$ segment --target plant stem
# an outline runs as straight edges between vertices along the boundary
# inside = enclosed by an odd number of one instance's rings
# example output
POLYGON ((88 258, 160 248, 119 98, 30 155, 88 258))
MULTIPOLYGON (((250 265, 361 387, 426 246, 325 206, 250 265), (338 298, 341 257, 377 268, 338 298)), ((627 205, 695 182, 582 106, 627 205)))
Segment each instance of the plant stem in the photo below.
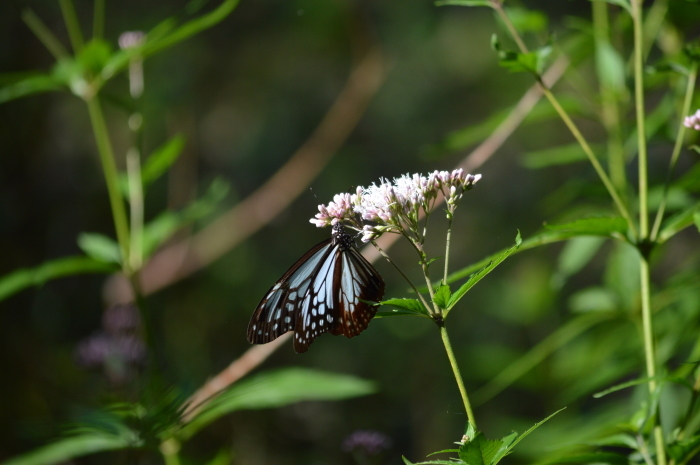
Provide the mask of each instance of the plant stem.
POLYGON ((29 28, 42 43, 57 61, 68 58, 70 57, 67 51, 56 37, 38 16, 31 9, 25 9, 22 13, 22 19, 29 28))
POLYGON ((543 92, 577 141, 581 146, 607 190, 614 202, 619 212, 627 222, 629 228, 633 237, 638 237, 637 229, 631 216, 624 203, 589 145, 569 116, 549 89, 542 85, 541 87, 543 92))
POLYGON ((477 430, 478 430, 474 415, 460 371, 456 360, 444 322, 444 321, 439 324, 441 336, 452 369, 462 398, 469 423, 477 430))
POLYGON ((68 34, 74 53, 77 54, 81 51, 84 45, 84 40, 77 17, 74 6, 71 0, 59 0, 59 2, 68 34))
POLYGON ((445 263, 444 270, 443 284, 447 284, 448 271, 449 267, 449 256, 451 236, 452 218, 448 219, 448 227, 446 237, 445 263))
POLYGON ((161 443, 159 448, 164 460, 166 465, 180 465, 180 461, 178 453, 180 449, 180 444, 175 438, 171 438, 166 440, 161 443))
POLYGON ((634 29, 634 67, 635 89, 635 104, 637 128, 638 146, 639 204, 639 223, 640 233, 639 240, 645 240, 648 236, 649 229, 648 222, 648 186, 647 179, 648 175, 647 171, 648 167, 647 150, 645 127, 645 116, 643 70, 643 56, 644 52, 643 33, 642 0, 632 0, 632 17, 634 29))
POLYGON ((414 291, 425 307, 428 312, 432 313, 432 307, 428 303, 423 296, 412 282, 407 276, 393 260, 386 254, 384 250, 380 248, 378 244, 373 239, 372 244, 384 258, 392 265, 407 282, 411 287, 414 291))
POLYGON ((141 268, 143 261, 143 237, 144 215, 144 200, 139 151, 136 147, 132 147, 127 153, 126 159, 129 190, 130 220, 131 219, 129 265, 131 270, 135 271, 141 268))
MULTIPOLYGON (((636 227, 632 218, 625 205, 596 156, 583 136, 559 102, 542 80, 541 76, 536 76, 543 93, 548 99, 572 134, 581 146, 607 190, 614 202, 619 212, 626 220, 631 233, 634 237, 638 236, 636 227)), ((500 2, 496 0, 492 0, 493 7, 505 23, 520 49, 522 53, 528 53, 528 50, 512 23, 505 12, 500 2)))
MULTIPOLYGON (((656 372, 656 359, 654 342, 653 327, 651 312, 650 283, 650 272, 648 258, 641 255, 640 263, 641 299, 644 347, 645 355, 647 376, 650 378, 648 385, 650 394, 654 395, 657 389, 656 372)), ((657 465, 666 465, 665 443, 661 426, 659 423, 659 415, 657 410, 656 415, 656 424, 654 428, 654 434, 656 447, 657 465)))
POLYGON ((93 39, 102 39, 104 32, 105 6, 105 0, 94 0, 93 27, 93 39))
POLYGON ((122 265, 124 273, 129 277, 132 273, 130 263, 129 227, 125 208, 118 185, 118 172, 104 117, 98 97, 94 96, 86 100, 102 166, 107 187, 116 233, 122 256, 122 265))
MULTIPOLYGON (((663 191, 662 200, 659 207, 650 236, 651 241, 655 241, 658 235, 666 206, 668 192, 679 155, 683 144, 685 133, 685 126, 681 123, 678 130, 663 191)), ((697 64, 693 62, 688 78, 682 110, 681 117, 689 114, 694 92, 697 76, 697 64)))

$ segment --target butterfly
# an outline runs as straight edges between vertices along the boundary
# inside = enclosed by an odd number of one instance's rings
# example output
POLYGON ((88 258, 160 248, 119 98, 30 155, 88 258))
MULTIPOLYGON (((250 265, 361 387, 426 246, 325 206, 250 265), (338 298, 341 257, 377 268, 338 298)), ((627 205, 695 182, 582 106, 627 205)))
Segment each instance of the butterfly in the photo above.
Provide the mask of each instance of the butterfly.
POLYGON ((272 286, 258 305, 250 321, 247 332, 248 342, 255 344, 268 343, 290 330, 295 332, 293 340, 295 353, 304 353, 316 337, 325 332, 350 338, 358 335, 365 330, 379 307, 371 302, 379 302, 384 294, 385 284, 378 272, 358 251, 351 236, 346 233, 340 223, 332 227, 332 237, 313 247, 291 266, 287 272, 272 286))

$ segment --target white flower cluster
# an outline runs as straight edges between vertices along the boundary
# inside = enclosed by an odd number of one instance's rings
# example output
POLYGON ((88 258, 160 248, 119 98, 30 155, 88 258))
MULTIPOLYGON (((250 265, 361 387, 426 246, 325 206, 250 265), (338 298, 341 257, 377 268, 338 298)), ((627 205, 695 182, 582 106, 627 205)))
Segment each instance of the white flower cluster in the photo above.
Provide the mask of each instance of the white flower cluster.
POLYGON ((700 109, 693 114, 684 118, 684 126, 693 129, 700 131, 700 109))
POLYGON ((465 191, 470 189, 482 176, 465 174, 461 168, 453 171, 436 171, 426 176, 418 174, 402 176, 391 182, 383 178, 379 185, 373 184, 366 188, 358 187, 355 194, 337 194, 329 205, 319 205, 319 213, 309 221, 319 227, 328 226, 343 222, 363 233, 362 242, 368 242, 387 232, 418 231, 419 214, 422 209, 426 214, 430 212, 433 203, 440 192, 446 198, 449 216, 453 213, 457 203, 465 191), (372 225, 362 223, 366 221, 377 223, 372 225))

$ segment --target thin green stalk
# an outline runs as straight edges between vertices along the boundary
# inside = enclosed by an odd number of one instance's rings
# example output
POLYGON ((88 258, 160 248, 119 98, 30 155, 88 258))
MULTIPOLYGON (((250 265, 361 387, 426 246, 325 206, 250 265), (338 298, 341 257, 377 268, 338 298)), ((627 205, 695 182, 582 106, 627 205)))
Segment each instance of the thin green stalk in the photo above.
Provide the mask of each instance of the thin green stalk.
POLYGON ((93 39, 102 39, 104 34, 105 7, 105 0, 94 0, 93 27, 93 39))
MULTIPOLYGON (((662 199, 658 210, 656 216, 650 237, 651 241, 655 241, 658 235, 663 217, 667 201, 668 192, 676 165, 683 143, 685 135, 685 126, 681 123, 678 130, 663 191, 662 199)), ((697 78, 697 64, 693 63, 689 74, 685 92, 685 96, 681 116, 682 117, 689 114, 697 78)))
MULTIPOLYGON (((651 310, 650 271, 649 263, 647 257, 641 256, 640 261, 641 301, 644 347, 647 375, 650 379, 648 384, 649 390, 652 395, 656 392, 658 386, 656 379, 656 360, 651 310)), ((657 411, 656 418, 656 424, 654 428, 654 435, 657 454, 657 465, 666 465, 665 443, 662 430, 659 421, 659 416, 657 411)))
POLYGON ((456 360, 444 322, 441 322, 440 327, 440 331, 442 340, 449 360, 458 386, 469 422, 476 430, 478 430, 475 418, 459 368, 456 360))
POLYGON ((648 221, 648 162, 645 123, 645 114, 643 68, 644 55, 643 28, 642 7, 641 0, 632 0, 632 15, 634 34, 634 70, 635 92, 635 104, 638 142, 639 210, 640 241, 647 239, 649 230, 648 221))
POLYGON ((72 47, 75 54, 78 54, 82 49, 84 45, 84 40, 77 17, 74 6, 71 0, 59 0, 59 2, 72 47))
POLYGON ((180 461, 179 456, 180 445, 178 441, 173 438, 171 438, 162 442, 160 446, 160 451, 164 459, 165 465, 180 465, 180 461))
POLYGON ((687 431, 687 427, 693 415, 695 408, 700 397, 700 372, 698 372, 695 382, 693 386, 693 390, 686 414, 680 428, 678 435, 678 439, 683 440, 687 431))
POLYGON ((22 19, 29 28, 42 43, 57 61, 69 58, 69 55, 67 51, 56 37, 37 15, 30 9, 25 9, 22 13, 22 19))
POLYGON ((381 247, 373 240, 372 243, 373 245, 384 258, 392 265, 407 282, 421 301, 428 312, 432 313, 432 307, 428 303, 423 296, 412 282, 407 276, 393 260, 389 257, 381 247))
POLYGON ((140 155, 138 149, 134 147, 128 151, 126 158, 129 193, 130 217, 130 244, 129 265, 131 269, 135 271, 141 268, 143 260, 144 200, 143 186, 141 178, 141 170, 140 155))
POLYGON ((638 237, 637 229, 631 216, 624 203, 592 150, 586 140, 551 91, 542 84, 541 89, 577 141, 581 146, 607 190, 614 202, 620 214, 626 221, 633 237, 638 237))
POLYGON ((102 166, 107 187, 116 233, 122 256, 122 264, 124 273, 128 276, 132 273, 130 266, 130 250, 129 227, 125 207, 121 197, 118 181, 118 172, 104 117, 98 97, 96 96, 86 100, 102 166))
MULTIPOLYGON (((625 219, 631 232, 634 237, 638 236, 637 230, 633 220, 625 205, 596 156, 590 147, 586 140, 553 94, 542 81, 541 77, 538 75, 538 82, 543 93, 553 106, 574 137, 581 146, 607 190, 614 202, 619 212, 625 219)), ((523 53, 528 53, 528 50, 512 23, 503 9, 501 3, 496 0, 492 0, 493 7, 498 13, 506 24, 514 39, 517 43, 523 53)))
POLYGON ((443 284, 447 284, 448 271, 449 267, 449 257, 451 237, 452 221, 452 216, 450 215, 448 219, 448 227, 446 237, 445 262, 444 271, 443 284))

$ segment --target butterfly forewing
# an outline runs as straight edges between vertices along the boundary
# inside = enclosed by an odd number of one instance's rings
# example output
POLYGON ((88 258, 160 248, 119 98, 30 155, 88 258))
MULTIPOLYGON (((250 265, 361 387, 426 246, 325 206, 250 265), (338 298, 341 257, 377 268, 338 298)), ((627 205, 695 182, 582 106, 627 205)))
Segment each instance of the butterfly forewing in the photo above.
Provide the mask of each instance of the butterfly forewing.
POLYGON ((251 343, 267 343, 288 331, 294 331, 294 348, 297 353, 305 352, 316 337, 325 332, 353 337, 359 334, 367 327, 377 310, 377 306, 366 302, 377 302, 381 300, 384 290, 384 283, 381 277, 368 261, 356 250, 352 238, 343 231, 342 226, 336 225, 333 229, 333 239, 318 244, 297 261, 268 292, 259 304, 249 324, 247 336, 251 343))
POLYGON ((257 307, 248 326, 247 337, 248 341, 255 344, 260 344, 270 342, 285 333, 295 329, 297 311, 308 289, 317 267, 330 252, 332 247, 331 240, 327 240, 315 246, 297 261, 268 291, 257 307))

